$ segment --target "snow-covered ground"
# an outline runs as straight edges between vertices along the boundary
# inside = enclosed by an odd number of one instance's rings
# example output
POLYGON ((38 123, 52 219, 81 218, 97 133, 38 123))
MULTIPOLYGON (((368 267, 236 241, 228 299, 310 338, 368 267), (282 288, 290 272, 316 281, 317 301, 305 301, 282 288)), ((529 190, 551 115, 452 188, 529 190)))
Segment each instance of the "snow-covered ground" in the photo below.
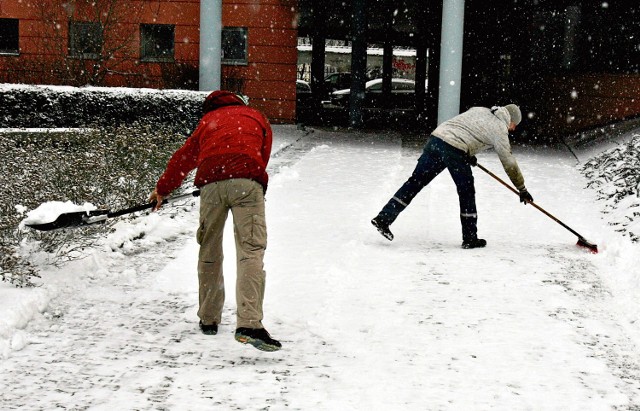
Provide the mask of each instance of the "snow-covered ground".
MULTIPOLYGON (((489 242, 485 249, 462 250, 456 191, 446 172, 420 194, 392 227, 396 240, 388 243, 368 222, 412 171, 423 142, 404 142, 395 134, 316 131, 306 135, 292 127, 276 126, 267 209, 269 240, 264 325, 284 346, 280 352, 264 353, 234 341, 235 310, 233 241, 231 227, 225 233, 227 301, 219 335, 206 337, 197 329, 197 201, 178 214, 169 209, 117 224, 117 231, 87 258, 59 268, 45 266, 40 288, 17 289, 0 282, 0 409, 273 410, 573 410, 638 409, 640 405, 640 295, 639 245, 610 227, 572 154, 548 149, 514 148, 529 188, 537 203, 600 247, 596 256, 575 246, 576 237, 532 207, 520 205, 516 196, 475 168, 480 235, 489 242)), ((504 177, 498 158, 491 152, 479 155, 479 162, 504 177)))

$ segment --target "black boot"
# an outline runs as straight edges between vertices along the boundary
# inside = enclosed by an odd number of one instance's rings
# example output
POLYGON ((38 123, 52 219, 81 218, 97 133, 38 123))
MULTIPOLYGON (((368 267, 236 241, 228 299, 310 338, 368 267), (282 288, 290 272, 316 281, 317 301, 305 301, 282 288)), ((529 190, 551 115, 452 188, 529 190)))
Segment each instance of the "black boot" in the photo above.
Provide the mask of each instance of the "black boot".
POLYGON ((391 232, 389 228, 389 224, 387 223, 382 219, 378 216, 371 220, 372 226, 373 224, 376 228, 378 232, 390 241, 392 241, 394 237, 393 233, 391 232))
POLYGON ((463 239, 462 248, 466 249, 479 248, 485 247, 487 243, 485 239, 478 239, 477 234, 477 218, 474 213, 473 215, 461 215, 462 233, 463 239))
POLYGON ((218 331, 218 325, 215 323, 208 325, 203 324, 201 320, 199 323, 199 327, 201 330, 203 334, 210 335, 216 335, 218 331))
POLYGON ((473 239, 463 240, 462 247, 464 249, 482 248, 486 246, 487 243, 486 240, 477 238, 473 239))

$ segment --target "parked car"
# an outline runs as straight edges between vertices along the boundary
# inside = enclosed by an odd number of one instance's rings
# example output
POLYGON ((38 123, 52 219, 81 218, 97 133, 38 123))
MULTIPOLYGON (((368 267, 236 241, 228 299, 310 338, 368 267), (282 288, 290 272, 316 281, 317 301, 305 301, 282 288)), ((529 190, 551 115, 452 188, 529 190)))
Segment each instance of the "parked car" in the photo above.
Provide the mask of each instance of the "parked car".
POLYGON ((306 122, 309 118, 313 105, 313 96, 311 88, 308 82, 301 80, 296 80, 296 122, 306 122))
MULTIPOLYGON (((406 109, 413 108, 415 101, 415 83, 413 80, 400 78, 392 78, 392 87, 390 100, 385 97, 382 92, 382 79, 378 78, 365 83, 365 97, 363 105, 364 108, 395 108, 406 109)), ((343 107, 348 107, 350 96, 350 89, 336 90, 331 95, 331 104, 343 107)))
POLYGON ((343 72, 339 73, 332 73, 328 75, 324 79, 324 89, 326 93, 330 94, 335 91, 348 88, 351 86, 351 73, 347 72, 343 72))
POLYGON ((308 82, 307 82, 303 80, 296 80, 296 95, 305 94, 311 94, 311 88, 308 82))

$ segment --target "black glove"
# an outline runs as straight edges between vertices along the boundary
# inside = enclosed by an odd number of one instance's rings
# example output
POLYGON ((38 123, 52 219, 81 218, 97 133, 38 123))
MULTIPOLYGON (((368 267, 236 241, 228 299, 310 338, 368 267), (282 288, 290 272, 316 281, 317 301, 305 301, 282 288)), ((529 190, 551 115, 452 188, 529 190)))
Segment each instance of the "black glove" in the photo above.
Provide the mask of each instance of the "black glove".
POLYGON ((472 166, 477 166, 477 160, 476 156, 468 156, 467 159, 467 163, 472 166))
POLYGON ((526 189, 522 189, 524 190, 520 190, 519 194, 520 198, 520 202, 524 203, 526 206, 526 204, 534 201, 532 196, 531 195, 526 189))

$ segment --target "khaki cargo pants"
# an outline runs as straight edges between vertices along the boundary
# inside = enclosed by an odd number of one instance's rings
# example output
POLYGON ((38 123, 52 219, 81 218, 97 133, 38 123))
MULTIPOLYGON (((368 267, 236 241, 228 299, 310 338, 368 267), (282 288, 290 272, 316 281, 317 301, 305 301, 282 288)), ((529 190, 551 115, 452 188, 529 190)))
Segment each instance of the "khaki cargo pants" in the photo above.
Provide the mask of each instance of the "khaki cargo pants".
POLYGON ((200 224, 197 234, 197 241, 200 246, 198 267, 199 283, 199 309, 198 314, 203 324, 220 323, 225 296, 223 272, 223 232, 229 209, 233 216, 237 266, 236 298, 237 302, 237 327, 262 328, 264 291, 265 287, 265 272, 263 268, 263 259, 267 243, 264 195, 262 186, 253 180, 245 179, 230 179, 208 184, 202 187, 200 198, 200 224))

